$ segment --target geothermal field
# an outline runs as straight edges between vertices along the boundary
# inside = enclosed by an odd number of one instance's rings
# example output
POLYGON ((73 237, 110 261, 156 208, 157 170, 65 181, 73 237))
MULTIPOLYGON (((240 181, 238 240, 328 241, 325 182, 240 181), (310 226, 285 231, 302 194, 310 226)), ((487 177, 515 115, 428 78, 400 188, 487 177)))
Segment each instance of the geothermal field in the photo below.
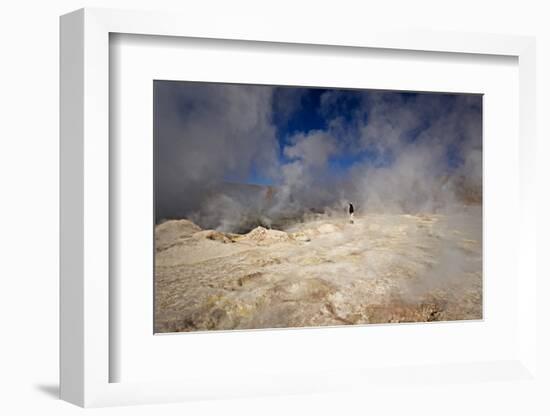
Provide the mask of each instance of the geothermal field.
POLYGON ((154 204, 155 226, 154 329, 156 333, 357 325, 410 322, 474 320, 483 319, 482 253, 483 159, 483 98, 481 94, 258 85, 154 80, 154 204))
POLYGON ((325 326, 362 324, 482 319, 482 263, 481 206, 472 205, 444 214, 384 214, 366 213, 356 214, 353 224, 345 214, 311 214, 276 229, 257 227, 246 233, 240 234, 204 229, 186 219, 169 220, 156 225, 155 282, 155 332, 167 332, 325 326))

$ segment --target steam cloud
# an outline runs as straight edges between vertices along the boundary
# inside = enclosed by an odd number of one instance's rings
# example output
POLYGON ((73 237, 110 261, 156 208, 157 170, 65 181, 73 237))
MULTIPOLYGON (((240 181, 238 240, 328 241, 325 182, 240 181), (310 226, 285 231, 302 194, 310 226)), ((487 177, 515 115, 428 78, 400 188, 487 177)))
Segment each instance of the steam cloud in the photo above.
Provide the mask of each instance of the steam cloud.
POLYGON ((183 82, 155 81, 156 201, 156 222, 171 218, 190 218, 204 228, 215 228, 225 231, 239 231, 258 224, 273 225, 285 218, 301 216, 310 211, 329 212, 343 209, 349 200, 361 211, 418 213, 458 209, 465 204, 481 204, 482 182, 482 99, 481 95, 387 92, 379 91, 320 89, 183 82))

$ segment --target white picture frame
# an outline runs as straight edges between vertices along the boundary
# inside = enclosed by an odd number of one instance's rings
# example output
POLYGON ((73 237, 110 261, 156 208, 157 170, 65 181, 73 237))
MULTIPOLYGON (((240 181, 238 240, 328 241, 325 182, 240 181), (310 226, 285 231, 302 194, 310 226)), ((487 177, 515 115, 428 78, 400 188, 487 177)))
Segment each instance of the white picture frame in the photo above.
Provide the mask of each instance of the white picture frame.
POLYGON ((357 386, 406 378, 411 369, 400 373, 397 369, 383 368, 366 372, 337 369, 324 381, 315 374, 295 374, 286 370, 276 377, 232 383, 232 375, 222 374, 215 382, 210 378, 140 383, 110 382, 109 364, 116 359, 109 347, 110 291, 109 229, 110 225, 109 192, 110 187, 109 128, 109 34, 116 33, 314 45, 331 45, 335 47, 376 48, 447 53, 517 56, 519 64, 519 122, 520 206, 518 256, 518 269, 522 274, 517 296, 519 328, 517 355, 505 361, 457 364, 447 363, 436 366, 419 366, 414 376, 424 381, 442 374, 449 380, 458 379, 478 382, 481 378, 471 375, 476 372, 494 372, 518 381, 536 377, 536 323, 535 216, 528 214, 536 211, 533 182, 535 167, 535 39, 528 37, 480 34, 383 31, 358 28, 331 33, 320 28, 302 32, 300 28, 288 27, 283 31, 275 25, 236 25, 222 20, 210 25, 186 15, 100 9, 83 9, 61 17, 61 332, 60 347, 61 399, 85 407, 189 400, 199 398, 238 397, 268 394, 320 392, 344 389, 352 385, 357 386))

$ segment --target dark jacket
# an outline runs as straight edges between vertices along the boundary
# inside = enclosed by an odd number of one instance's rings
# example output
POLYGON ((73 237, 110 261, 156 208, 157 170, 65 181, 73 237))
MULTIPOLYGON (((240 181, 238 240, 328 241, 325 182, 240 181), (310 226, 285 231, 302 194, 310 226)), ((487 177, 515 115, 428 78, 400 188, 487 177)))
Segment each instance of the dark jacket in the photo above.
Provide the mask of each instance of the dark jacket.
POLYGON ((354 212, 354 208, 352 204, 350 202, 349 207, 349 214, 355 213, 354 212))

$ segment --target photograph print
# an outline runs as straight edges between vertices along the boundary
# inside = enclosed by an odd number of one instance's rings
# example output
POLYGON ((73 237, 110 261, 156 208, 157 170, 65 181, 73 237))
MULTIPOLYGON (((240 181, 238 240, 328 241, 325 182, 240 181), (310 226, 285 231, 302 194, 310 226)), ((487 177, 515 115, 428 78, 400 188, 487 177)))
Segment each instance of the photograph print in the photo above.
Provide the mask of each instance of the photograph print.
POLYGON ((279 86, 154 80, 154 239, 154 333, 340 326, 389 323, 482 320, 482 94, 341 89, 322 87, 279 86))

